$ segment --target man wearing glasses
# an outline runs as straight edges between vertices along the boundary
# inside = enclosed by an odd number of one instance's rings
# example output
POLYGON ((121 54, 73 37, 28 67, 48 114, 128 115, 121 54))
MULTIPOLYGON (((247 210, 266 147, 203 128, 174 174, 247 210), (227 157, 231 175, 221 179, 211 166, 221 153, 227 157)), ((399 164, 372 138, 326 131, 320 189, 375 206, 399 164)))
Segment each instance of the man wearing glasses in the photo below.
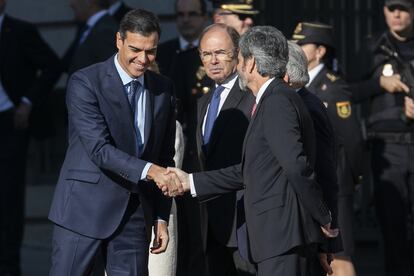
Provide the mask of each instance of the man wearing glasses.
MULTIPOLYGON (((241 90, 238 84, 238 76, 236 72, 237 62, 239 34, 235 29, 224 24, 213 24, 205 29, 200 37, 199 53, 207 76, 214 81, 208 93, 199 99, 197 107, 197 147, 201 170, 205 171, 219 169, 240 163, 244 137, 248 126, 254 101, 252 94, 246 91, 241 90)), ((245 261, 241 257, 237 249, 236 230, 236 202, 237 196, 236 191, 200 204, 201 214, 201 224, 203 243, 209 275, 213 276, 246 275, 254 274, 254 269, 245 261)))

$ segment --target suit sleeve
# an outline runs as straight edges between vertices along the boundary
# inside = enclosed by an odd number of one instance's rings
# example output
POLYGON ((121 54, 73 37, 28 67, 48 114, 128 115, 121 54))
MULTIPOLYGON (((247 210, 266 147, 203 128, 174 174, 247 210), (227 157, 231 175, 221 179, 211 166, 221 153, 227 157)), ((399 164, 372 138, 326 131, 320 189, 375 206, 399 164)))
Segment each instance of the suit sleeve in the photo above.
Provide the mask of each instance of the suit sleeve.
POLYGON ((67 91, 67 104, 69 120, 74 129, 91 161, 97 166, 102 169, 110 171, 123 178, 133 183, 137 183, 140 180, 142 171, 147 163, 147 161, 142 160, 128 154, 116 148, 112 143, 110 134, 104 117, 100 109, 96 95, 92 88, 92 85, 82 71, 79 71, 70 78, 67 91))
POLYGON ((243 177, 241 167, 241 163, 237 165, 231 166, 226 168, 212 171, 205 172, 201 172, 193 174, 193 178, 197 197, 200 201, 205 201, 210 200, 220 195, 239 190, 244 189, 243 181, 243 177))
POLYGON ((271 94, 266 101, 262 101, 264 116, 263 115, 265 137, 271 150, 283 169, 289 182, 296 193, 299 199, 312 216, 321 226, 331 222, 331 217, 328 208, 326 207, 319 187, 313 179, 314 173, 309 159, 304 150, 303 138, 301 134, 301 128, 297 111, 293 103, 286 96, 278 94, 271 94))
POLYGON ((57 56, 45 41, 43 40, 38 31, 34 26, 28 24, 23 35, 24 37, 19 40, 25 45, 21 48, 25 50, 24 54, 27 62, 33 64, 38 68, 39 72, 38 76, 29 90, 23 95, 28 98, 33 104, 37 104, 42 101, 53 87, 59 77, 55 72, 60 71, 60 62, 57 56))

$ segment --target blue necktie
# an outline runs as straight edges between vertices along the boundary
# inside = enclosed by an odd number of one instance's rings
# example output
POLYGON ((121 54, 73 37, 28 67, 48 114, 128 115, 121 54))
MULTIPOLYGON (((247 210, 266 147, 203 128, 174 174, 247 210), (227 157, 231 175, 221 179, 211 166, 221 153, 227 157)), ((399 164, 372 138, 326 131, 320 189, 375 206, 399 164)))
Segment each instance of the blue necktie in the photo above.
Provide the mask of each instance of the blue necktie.
POLYGON ((215 90, 212 97, 208 111, 206 119, 204 132, 203 141, 204 145, 208 144, 211 135, 215 120, 218 114, 218 110, 220 102, 220 96, 223 91, 224 91, 224 87, 222 86, 218 86, 215 90))
POLYGON ((130 82, 130 88, 127 94, 128 100, 130 104, 133 115, 133 117, 134 125, 137 136, 138 156, 140 156, 143 145, 141 134, 144 130, 141 131, 142 126, 141 122, 145 118, 139 118, 138 110, 137 109, 138 101, 142 93, 140 93, 141 91, 141 84, 138 80, 134 80, 130 82), (138 119, 137 117, 138 114, 138 119))

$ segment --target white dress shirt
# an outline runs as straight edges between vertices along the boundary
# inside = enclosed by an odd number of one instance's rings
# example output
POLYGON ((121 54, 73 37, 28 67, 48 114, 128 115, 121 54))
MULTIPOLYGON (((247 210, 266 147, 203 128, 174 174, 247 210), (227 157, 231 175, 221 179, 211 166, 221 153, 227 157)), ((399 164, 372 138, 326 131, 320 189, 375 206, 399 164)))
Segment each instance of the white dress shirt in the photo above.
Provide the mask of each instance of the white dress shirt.
POLYGON ((197 39, 193 41, 190 42, 185 39, 185 38, 180 35, 179 38, 179 43, 181 52, 182 51, 187 50, 188 46, 190 43, 195 47, 197 48, 199 45, 199 39, 197 39))
POLYGON ((306 85, 307 88, 316 77, 319 73, 324 67, 324 64, 323 63, 318 65, 312 69, 308 71, 309 77, 309 81, 306 85))
MULTIPOLYGON (((235 74, 230 80, 220 85, 224 87, 224 89, 220 95, 220 101, 218 110, 217 115, 218 116, 223 105, 235 83, 237 79, 237 74, 235 74)), ((208 105, 206 114, 205 115, 203 120, 202 129, 202 135, 204 135, 205 125, 208 112, 209 108, 209 105, 208 105)), ((218 86, 216 83, 215 87, 217 88, 218 86)))

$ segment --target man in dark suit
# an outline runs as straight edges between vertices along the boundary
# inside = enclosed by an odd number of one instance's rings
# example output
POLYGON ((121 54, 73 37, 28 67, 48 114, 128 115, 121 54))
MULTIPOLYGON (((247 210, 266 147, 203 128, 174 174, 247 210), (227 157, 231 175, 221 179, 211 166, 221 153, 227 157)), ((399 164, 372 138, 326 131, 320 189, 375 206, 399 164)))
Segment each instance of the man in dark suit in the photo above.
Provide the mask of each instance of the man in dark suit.
POLYGON ((2 189, 0 193, 0 275, 20 275, 20 249, 23 237, 26 159, 29 136, 35 129, 35 114, 55 83, 54 72, 59 70, 59 59, 42 38, 34 25, 14 18, 4 13, 6 1, 0 0, 0 134, 0 165, 1 185, 2 189))
POLYGON ((240 164, 219 170, 197 173, 189 175, 177 169, 169 169, 179 175, 182 187, 166 186, 162 187, 165 194, 174 195, 178 192, 191 190, 191 194, 203 200, 235 190, 245 189, 244 203, 246 216, 248 252, 257 266, 258 276, 271 275, 312 275, 308 265, 316 256, 316 246, 324 241, 324 234, 330 237, 335 237, 338 233, 330 228, 331 215, 323 200, 319 185, 314 180, 313 166, 315 155, 315 140, 311 117, 297 93, 289 88, 282 79, 285 75, 288 56, 287 41, 281 32, 270 26, 259 26, 252 28, 241 37, 239 44, 239 61, 237 69, 239 76, 239 83, 242 89, 250 89, 256 98, 256 104, 253 109, 253 116, 246 133, 242 154, 242 160, 240 164))
POLYGON ((116 38, 118 53, 102 63, 98 63, 78 71, 72 75, 68 83, 67 100, 69 119, 69 145, 56 189, 49 216, 55 224, 53 238, 53 247, 51 275, 71 274, 76 275, 84 275, 91 271, 96 254, 101 251, 106 258, 106 269, 109 275, 121 273, 128 275, 147 275, 148 248, 152 224, 155 230, 155 238, 152 253, 159 253, 165 251, 168 241, 167 225, 171 202, 157 190, 153 181, 159 184, 179 179, 164 174, 166 170, 155 163, 165 166, 173 164, 175 128, 174 103, 172 83, 163 77, 146 69, 154 62, 160 31, 158 20, 152 13, 142 10, 133 10, 127 14, 121 22, 119 31, 116 38))
POLYGON ((108 1, 110 5, 108 8, 108 13, 113 16, 114 19, 119 23, 122 19, 125 14, 132 9, 132 8, 126 5, 123 1, 117 0, 108 0, 108 1))
MULTIPOLYGON (((321 187, 324 199, 331 213, 332 219, 331 228, 337 228, 338 204, 337 200, 338 194, 338 187, 336 171, 337 167, 336 141, 333 127, 329 119, 326 107, 319 98, 307 90, 305 86, 309 81, 309 75, 307 69, 307 60, 305 55, 300 46, 293 42, 288 41, 289 53, 289 58, 285 80, 291 88, 295 89, 301 97, 311 116, 315 130, 316 142, 315 179, 321 187)), ((319 248, 321 258, 329 257, 331 261, 332 255, 325 256, 325 253, 334 253, 342 251, 342 242, 340 236, 336 238, 327 240, 325 244, 319 248)), ((321 270, 321 275, 326 275, 325 271, 321 270)), ((322 262, 322 265, 326 265, 328 262, 322 262)))
MULTIPOLYGON (((197 147, 201 170, 210 170, 223 168, 240 163, 242 146, 245 133, 247 129, 254 100, 253 94, 241 90, 237 82, 237 47, 240 36, 236 30, 223 24, 213 24, 206 28, 200 36, 200 56, 206 73, 215 83, 209 92, 200 98, 197 105, 198 109, 197 120, 197 147)), ((210 276, 231 275, 237 275, 237 270, 244 271, 248 265, 242 260, 237 250, 236 231, 236 192, 232 192, 205 203, 200 203, 201 215, 201 225, 204 249, 206 254, 208 268, 210 276)))
POLYGON ((68 72, 69 75, 77 70, 98 62, 104 61, 112 55, 116 50, 114 39, 115 35, 118 30, 118 24, 115 20, 106 10, 108 7, 108 0, 69 0, 71 6, 74 12, 75 19, 78 23, 77 33, 74 40, 69 47, 63 58, 64 70, 68 72))

